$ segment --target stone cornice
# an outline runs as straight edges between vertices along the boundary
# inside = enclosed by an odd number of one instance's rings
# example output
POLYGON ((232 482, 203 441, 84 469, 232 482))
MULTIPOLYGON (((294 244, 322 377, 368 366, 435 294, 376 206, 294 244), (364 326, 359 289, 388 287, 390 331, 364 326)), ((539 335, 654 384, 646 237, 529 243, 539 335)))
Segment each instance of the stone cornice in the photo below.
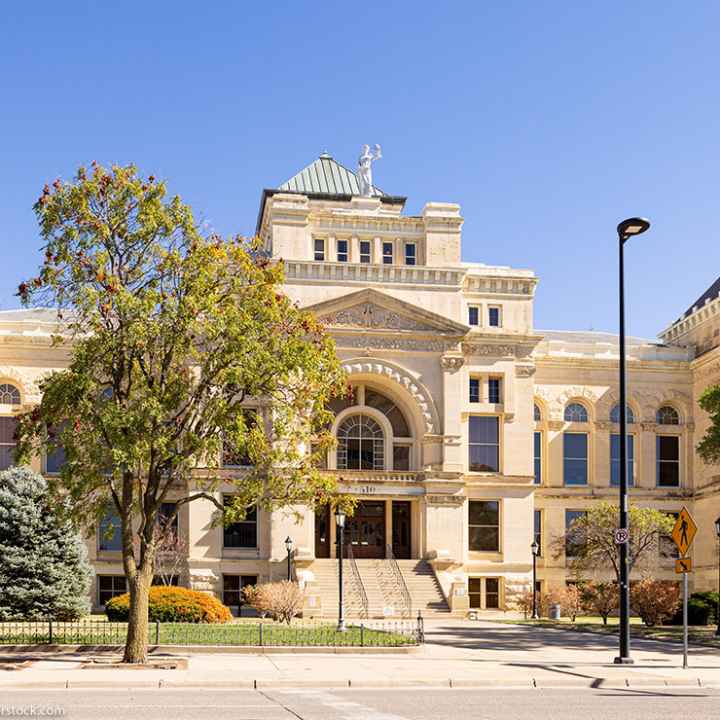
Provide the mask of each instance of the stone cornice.
MULTIPOLYGON (((566 357, 542 355, 533 355, 533 357, 538 369, 549 368, 565 368, 569 366, 581 369, 601 369, 618 370, 618 359, 611 360, 587 357, 570 356, 566 357)), ((627 363, 629 371, 639 370, 651 372, 665 372, 669 371, 676 372, 691 373, 691 363, 687 360, 668 361, 646 360, 633 359, 629 357, 627 363)))

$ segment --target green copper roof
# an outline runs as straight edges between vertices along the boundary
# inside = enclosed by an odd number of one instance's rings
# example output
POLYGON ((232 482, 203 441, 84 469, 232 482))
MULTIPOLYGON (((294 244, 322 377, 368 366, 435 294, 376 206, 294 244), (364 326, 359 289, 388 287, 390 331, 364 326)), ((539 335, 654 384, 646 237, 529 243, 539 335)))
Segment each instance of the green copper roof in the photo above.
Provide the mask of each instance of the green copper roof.
MULTIPOLYGON (((308 193, 339 195, 361 195, 356 175, 336 161, 328 153, 324 153, 317 159, 286 182, 279 186, 279 190, 308 193)), ((374 196, 385 196, 384 192, 375 187, 374 196)))

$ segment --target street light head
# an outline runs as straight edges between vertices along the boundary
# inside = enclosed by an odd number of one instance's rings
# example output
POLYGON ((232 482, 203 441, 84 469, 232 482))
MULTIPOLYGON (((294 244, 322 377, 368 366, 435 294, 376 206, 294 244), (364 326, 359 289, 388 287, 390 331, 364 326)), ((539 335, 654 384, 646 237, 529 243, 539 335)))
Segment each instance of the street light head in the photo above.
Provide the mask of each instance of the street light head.
POLYGON ((633 236, 641 234, 648 230, 650 226, 650 221, 644 218, 635 217, 626 219, 619 223, 617 230, 619 237, 623 242, 633 236))
POLYGON ((292 550, 293 545, 293 541, 291 537, 289 536, 288 536, 285 541, 285 545, 288 552, 292 550))
POLYGON ((341 509, 337 509, 335 513, 335 517, 336 523, 339 528, 344 528, 346 516, 344 511, 341 509))
POLYGON ((539 551, 539 546, 536 540, 532 542, 531 547, 532 555, 537 556, 539 551))
POLYGON ((716 534, 720 539, 720 517, 718 517, 715 521, 714 523, 716 534))

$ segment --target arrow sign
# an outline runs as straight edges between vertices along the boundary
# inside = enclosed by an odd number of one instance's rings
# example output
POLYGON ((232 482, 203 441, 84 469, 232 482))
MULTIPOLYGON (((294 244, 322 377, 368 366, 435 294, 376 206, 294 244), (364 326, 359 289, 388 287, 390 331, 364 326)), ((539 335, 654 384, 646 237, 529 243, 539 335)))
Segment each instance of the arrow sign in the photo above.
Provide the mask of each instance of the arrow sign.
POLYGON ((692 572, 692 560, 689 558, 680 558, 675 560, 675 574, 684 574, 692 572))
POLYGON ((672 532, 672 537, 681 555, 685 556, 692 543, 697 532, 697 526, 685 507, 683 507, 678 517, 672 532))

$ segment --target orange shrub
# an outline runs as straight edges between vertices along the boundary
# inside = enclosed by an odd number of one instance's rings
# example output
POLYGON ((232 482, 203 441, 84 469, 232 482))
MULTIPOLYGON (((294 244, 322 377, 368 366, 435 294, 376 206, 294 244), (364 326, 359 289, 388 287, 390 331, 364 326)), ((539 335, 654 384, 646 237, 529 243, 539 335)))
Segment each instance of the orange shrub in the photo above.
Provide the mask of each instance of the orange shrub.
MULTIPOLYGON (((174 586, 152 586, 149 592, 149 620, 155 622, 222 623, 228 622, 233 618, 229 609, 214 597, 202 592, 174 586)), ((125 593, 110 600, 106 605, 106 613, 108 620, 123 622, 128 621, 129 611, 129 594, 125 593)))

